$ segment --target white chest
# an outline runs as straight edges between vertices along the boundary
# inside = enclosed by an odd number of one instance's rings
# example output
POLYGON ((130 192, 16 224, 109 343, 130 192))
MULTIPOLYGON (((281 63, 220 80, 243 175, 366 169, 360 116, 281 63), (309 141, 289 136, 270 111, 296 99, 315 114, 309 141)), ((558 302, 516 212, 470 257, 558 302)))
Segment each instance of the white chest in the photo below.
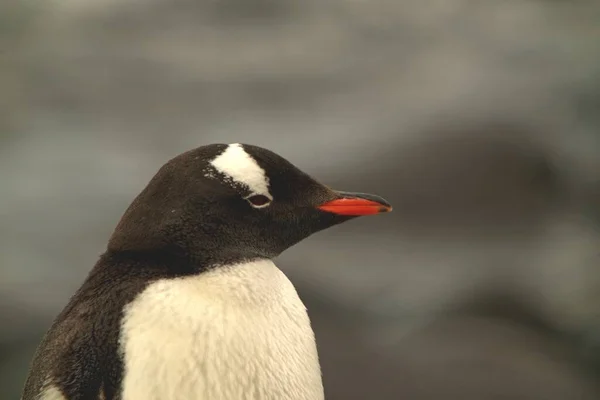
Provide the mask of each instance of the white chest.
POLYGON ((314 336, 306 310, 290 281, 269 259, 246 264, 219 268, 197 276, 154 282, 126 308, 121 333, 121 347, 124 358, 123 400, 320 400, 324 398, 320 370, 314 336))

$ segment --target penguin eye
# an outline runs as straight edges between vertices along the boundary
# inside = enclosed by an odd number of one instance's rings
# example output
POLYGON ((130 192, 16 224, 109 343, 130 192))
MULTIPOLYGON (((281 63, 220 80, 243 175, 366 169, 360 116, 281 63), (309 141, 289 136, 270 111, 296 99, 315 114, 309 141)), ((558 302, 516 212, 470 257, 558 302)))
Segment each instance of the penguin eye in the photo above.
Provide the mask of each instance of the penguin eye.
POLYGON ((272 200, 268 197, 263 195, 252 195, 246 199, 252 206, 256 208, 260 208, 268 206, 272 200))

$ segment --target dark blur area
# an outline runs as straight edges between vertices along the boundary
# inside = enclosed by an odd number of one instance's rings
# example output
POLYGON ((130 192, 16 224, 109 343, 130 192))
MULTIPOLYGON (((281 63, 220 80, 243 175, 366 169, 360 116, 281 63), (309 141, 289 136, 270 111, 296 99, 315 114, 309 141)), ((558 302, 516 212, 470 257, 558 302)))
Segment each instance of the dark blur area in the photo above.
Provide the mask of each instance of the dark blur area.
POLYGON ((18 399, 32 354, 45 330, 88 273, 125 208, 163 163, 180 152, 208 143, 251 143, 272 149, 333 188, 379 193, 394 205, 394 213, 355 221, 318 234, 286 252, 278 262, 295 283, 311 313, 320 349, 327 399, 591 400, 600 398, 600 52, 600 3, 592 1, 342 0, 74 0, 45 2, 8 0, 0 2, 0 398, 18 399))

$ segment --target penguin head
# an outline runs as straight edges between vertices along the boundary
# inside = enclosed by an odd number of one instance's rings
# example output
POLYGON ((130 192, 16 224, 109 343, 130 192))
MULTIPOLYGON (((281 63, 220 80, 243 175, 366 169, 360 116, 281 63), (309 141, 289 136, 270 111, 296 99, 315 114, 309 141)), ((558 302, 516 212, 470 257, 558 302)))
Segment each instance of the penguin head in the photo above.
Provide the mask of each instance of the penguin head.
POLYGON ((391 211, 391 205, 380 197, 368 194, 336 191, 320 183, 277 154, 256 145, 236 144, 216 144, 203 146, 179 155, 165 164, 128 208, 109 241, 109 250, 134 252, 155 251, 182 256, 197 262, 217 264, 260 258, 272 258, 312 234, 355 217, 391 211))

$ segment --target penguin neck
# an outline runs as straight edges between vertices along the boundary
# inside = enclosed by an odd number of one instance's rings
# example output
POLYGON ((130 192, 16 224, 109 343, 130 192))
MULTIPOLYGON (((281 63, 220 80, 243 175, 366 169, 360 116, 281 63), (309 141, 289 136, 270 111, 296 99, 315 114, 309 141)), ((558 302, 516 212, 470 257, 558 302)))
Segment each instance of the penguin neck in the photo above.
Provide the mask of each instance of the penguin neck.
POLYGON ((260 259, 272 259, 279 254, 266 254, 252 246, 244 245, 242 241, 235 241, 228 237, 222 226, 215 228, 215 224, 211 221, 198 221, 194 228, 186 229, 178 219, 170 220, 168 216, 163 216, 149 219, 157 222, 150 224, 147 218, 138 216, 140 210, 135 208, 126 212, 108 242, 107 253, 124 260, 130 260, 148 262, 156 261, 173 265, 190 272, 201 272, 214 266, 238 264, 260 259))
POLYGON ((109 247, 102 257, 110 265, 129 265, 152 270, 157 269, 166 270, 166 277, 172 277, 196 275, 202 273, 223 267, 248 264, 259 262, 272 262, 271 258, 258 255, 238 252, 215 248, 214 250, 189 252, 176 248, 168 247, 156 249, 130 249, 116 250, 109 247))

